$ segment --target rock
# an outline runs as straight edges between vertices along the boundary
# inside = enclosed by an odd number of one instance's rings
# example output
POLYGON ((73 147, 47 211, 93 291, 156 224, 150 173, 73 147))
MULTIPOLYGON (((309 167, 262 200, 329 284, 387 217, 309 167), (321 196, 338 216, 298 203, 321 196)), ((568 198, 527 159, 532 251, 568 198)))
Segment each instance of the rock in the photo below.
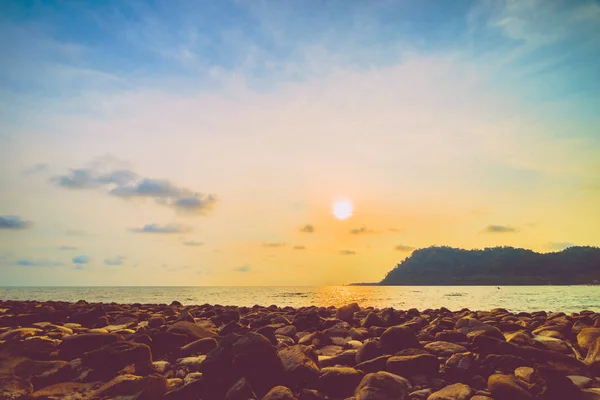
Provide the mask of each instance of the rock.
POLYGON ((22 340, 34 336, 41 334, 43 331, 37 328, 18 328, 12 329, 7 331, 0 334, 0 340, 5 340, 9 341, 14 340, 22 340))
POLYGON ((432 389, 426 388, 427 389, 422 389, 414 391, 409 394, 410 399, 413 400, 426 400, 432 393, 432 389))
POLYGON ((493 326, 472 318, 462 318, 457 321, 455 326, 455 330, 468 336, 470 335, 475 336, 482 334, 489 337, 493 337, 501 340, 505 340, 505 339, 501 331, 493 326))
POLYGON ((13 400, 20 399, 32 393, 33 389, 31 383, 27 380, 20 378, 12 376, 0 376, 0 399, 13 400))
POLYGON ((164 374, 168 371, 170 367, 170 363, 167 361, 155 361, 153 362, 152 363, 152 370, 160 374, 164 374))
POLYGON ((207 337, 192 342, 184 346, 180 350, 180 356, 184 357, 193 355, 206 354, 212 350, 217 347, 218 343, 215 339, 211 337, 207 337))
POLYGON ((150 372, 152 364, 152 355, 150 349, 147 345, 134 342, 122 341, 124 342, 115 342, 104 346, 98 349, 90 351, 84 354, 82 358, 83 365, 96 371, 101 371, 108 374, 114 373, 128 365, 132 364, 136 366, 136 371, 150 372))
POLYGON ((404 326, 392 326, 394 327, 387 328, 380 337, 380 347, 389 354, 393 354, 400 350, 411 348, 417 348, 421 347, 414 333, 408 328, 404 326))
POLYGON ((469 400, 473 393, 473 389, 467 385, 460 383, 455 383, 444 388, 438 391, 431 394, 426 400, 469 400))
POLYGON ((600 337, 600 328, 592 327, 588 327, 581 330, 577 336, 577 341, 578 345, 582 350, 586 351, 591 348, 597 338, 600 337))
POLYGON ((600 400, 600 389, 596 388, 591 388, 593 389, 586 389, 581 392, 581 400, 600 400))
POLYGON ((336 314, 336 318, 340 320, 352 323, 354 318, 354 313, 360 311, 360 306, 356 303, 351 303, 351 304, 343 306, 337 309, 336 314))
POLYGON ((310 329, 317 330, 320 328, 321 322, 321 318, 316 309, 310 309, 297 313, 292 320, 292 324, 296 327, 298 331, 305 331, 310 329))
POLYGON ((597 337, 594 342, 588 350, 587 356, 584 361, 590 368, 592 372, 595 376, 600 376, 600 337, 597 337))
POLYGON ((43 361, 26 359, 18 364, 14 369, 14 374, 19 377, 26 378, 28 379, 35 375, 40 375, 44 373, 53 373, 66 366, 69 363, 61 360, 43 361))
POLYGON ((467 350, 465 347, 454 343, 442 341, 437 341, 426 344, 423 348, 438 357, 449 357, 453 355, 453 354, 466 352, 467 350))
POLYGON ((533 368, 524 366, 525 367, 519 367, 515 369, 514 374, 517 378, 521 380, 530 384, 532 384, 535 380, 535 372, 533 368))
POLYGON ((296 327, 292 325, 289 325, 284 327, 278 328, 275 332, 276 335, 280 335, 287 336, 291 338, 294 338, 297 332, 297 331, 296 327))
POLYGON ((445 372, 448 377, 454 380, 465 383, 469 381, 478 371, 478 367, 476 363, 474 355, 470 352, 463 353, 458 353, 451 356, 445 363, 445 372))
POLYGON ((492 394, 495 400, 522 400, 533 399, 533 396, 519 384, 515 378, 509 375, 497 374, 493 374, 488 379, 488 388, 492 394))
POLYGON ((139 376, 126 374, 117 376, 110 381, 104 384, 92 394, 91 398, 115 398, 121 396, 130 396, 135 395, 139 398, 149 399, 147 400, 161 399, 168 389, 168 383, 165 377, 158 374, 153 374, 144 378, 139 376))
POLYGON ((355 391, 355 400, 408 400, 408 394, 412 388, 410 382, 406 379, 402 377, 385 371, 373 373, 367 374, 360 382, 355 391))
POLYGON ((537 398, 545 400, 554 400, 577 399, 580 394, 580 389, 568 378, 561 372, 557 371, 550 367, 546 366, 539 366, 536 370, 536 380, 532 390, 537 394, 537 398))
POLYGON ((365 328, 369 328, 375 326, 379 327, 383 327, 387 326, 386 322, 378 315, 374 312, 371 312, 367 314, 367 315, 361 322, 361 326, 365 328))
POLYGON ((326 358, 319 357, 319 361, 318 364, 320 368, 335 366, 348 366, 352 367, 356 365, 356 358, 357 350, 348 350, 336 355, 326 358))
POLYGON ((383 355, 383 351, 380 349, 379 345, 376 341, 370 340, 363 343, 361 347, 357 351, 355 359, 357 364, 376 358, 383 355))
POLYGON ((266 400, 298 400, 294 396, 290 389, 284 386, 275 386, 261 399, 266 400))
POLYGON ((329 396, 338 397, 347 397, 351 396, 363 377, 362 373, 353 368, 347 367, 326 367, 321 370, 321 374, 317 383, 317 387, 319 391, 329 396))
POLYGON ((508 374, 512 373, 515 369, 521 366, 530 366, 534 364, 522 358, 513 355, 507 354, 500 355, 490 354, 485 357, 482 364, 487 367, 492 371, 501 371, 508 374))
POLYGON ((570 375, 572 376, 567 376, 578 388, 583 389, 590 387, 592 383, 592 379, 584 376, 570 375))
POLYGON ((81 334, 65 337, 58 347, 58 358, 66 360, 70 360, 81 357, 85 353, 109 344, 124 340, 123 336, 105 333, 83 333, 81 334))
POLYGON ((88 395, 94 384, 94 383, 63 382, 62 382, 50 385, 34 392, 31 394, 30 398, 35 399, 47 400, 70 399, 82 399, 89 398, 88 395))
POLYGON ((233 367, 248 379, 252 388, 257 395, 262 396, 271 388, 281 381, 283 370, 283 365, 274 346, 262 335, 251 332, 236 341, 231 350, 233 367))
POLYGON ((436 357, 430 354, 416 354, 418 355, 394 356, 389 358, 386 363, 386 370, 401 376, 425 375, 428 376, 437 375, 439 370, 439 363, 436 357))
POLYGON ((366 373, 372 373, 385 370, 387 362, 387 360, 392 356, 388 355, 384 355, 361 363, 354 366, 356 370, 360 370, 366 373))
POLYGON ((225 400, 245 400, 254 398, 255 396, 249 383, 243 376, 226 392, 225 400))
POLYGON ((308 386, 311 387, 314 382, 316 382, 320 373, 318 365, 317 367, 318 357, 314 348, 301 345, 295 346, 279 350, 278 355, 282 362, 285 376, 285 381, 291 388, 308 386))
POLYGON ((167 330, 168 333, 176 333, 185 334, 189 337, 195 340, 205 338, 213 337, 217 336, 216 331, 207 328, 195 323, 187 321, 179 321, 170 326, 167 330))
POLYGON ((152 328, 157 327, 159 327, 166 324, 166 320, 164 317, 160 316, 156 316, 151 318, 150 318, 148 322, 148 327, 152 328))
POLYGON ((181 358, 176 361, 177 366, 184 367, 187 371, 196 372, 200 371, 206 358, 207 357, 203 355, 199 355, 201 356, 197 356, 187 357, 181 358))

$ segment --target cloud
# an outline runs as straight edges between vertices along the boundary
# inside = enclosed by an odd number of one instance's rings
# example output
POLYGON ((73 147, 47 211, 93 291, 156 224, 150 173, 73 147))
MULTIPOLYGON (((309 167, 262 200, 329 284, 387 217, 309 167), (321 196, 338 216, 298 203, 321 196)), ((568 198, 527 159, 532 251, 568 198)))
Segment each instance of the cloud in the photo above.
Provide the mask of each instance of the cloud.
POLYGON ((59 245, 58 250, 64 251, 73 250, 75 250, 79 248, 74 246, 62 245, 64 246, 60 246, 59 245))
POLYGON ((246 264, 242 266, 234 269, 234 271, 239 272, 245 273, 250 271, 250 265, 246 264))
POLYGON ((188 241, 181 243, 186 246, 195 246, 193 247, 199 246, 203 246, 204 244, 204 242, 188 241))
POLYGON ((68 236, 84 236, 88 235, 88 233, 82 230, 72 230, 70 229, 65 231, 65 235, 68 236))
POLYGON ((356 253, 355 251, 349 250, 343 250, 339 251, 339 254, 344 255, 355 255, 356 253))
POLYGON ((266 247, 274 248, 287 246, 286 245, 286 243, 280 242, 266 242, 261 246, 266 247))
POLYGON ((59 266, 63 265, 63 263, 55 261, 42 260, 26 259, 19 259, 15 264, 19 266, 34 267, 48 267, 59 266))
POLYGON ((90 262, 90 257, 83 255, 79 256, 77 256, 72 258, 72 262, 75 264, 86 264, 90 262))
POLYGON ((299 246, 295 246, 291 249, 296 250, 305 250, 306 248, 305 246, 297 245, 299 246))
POLYGON ((315 231, 315 229, 313 225, 312 224, 308 224, 304 226, 300 228, 299 227, 300 232, 307 233, 314 233, 315 231))
POLYGON ((26 176, 32 175, 46 171, 49 167, 49 164, 45 163, 39 163, 27 168, 25 168, 22 172, 22 174, 26 176))
POLYGON ((184 214, 205 215, 210 211, 217 202, 215 195, 196 192, 178 186, 165 179, 154 179, 140 176, 128 169, 105 170, 109 160, 102 159, 92 162, 90 168, 71 169, 67 174, 52 177, 51 182, 60 187, 68 189, 89 189, 106 188, 108 195, 124 199, 141 198, 151 198, 158 204, 170 207, 176 211, 184 214))
POLYGON ((404 252, 408 252, 412 251, 416 249, 415 247, 401 244, 394 246, 394 250, 404 252))
POLYGON ((575 244, 568 242, 550 242, 547 247, 553 250, 561 251, 567 248, 571 247, 576 246, 575 244))
POLYGON ((365 234, 376 233, 376 231, 369 229, 364 226, 360 228, 351 229, 349 232, 350 234, 357 235, 365 234))
POLYGON ((117 256, 111 259, 105 259, 104 262, 106 265, 113 266, 122 265, 126 257, 122 256, 117 256))
POLYGON ((517 232, 517 229, 513 227, 504 225, 488 225, 484 230, 484 232, 491 233, 512 233, 517 232))
POLYGON ((153 224, 148 224, 141 228, 134 228, 130 230, 137 233, 149 233, 166 234, 183 233, 190 232, 191 228, 187 226, 178 224, 169 224, 165 225, 153 224))
POLYGON ((25 229, 29 228, 33 225, 31 221, 26 221, 15 215, 8 215, 4 216, 0 216, 0 229, 12 229, 16 230, 21 229, 25 229))

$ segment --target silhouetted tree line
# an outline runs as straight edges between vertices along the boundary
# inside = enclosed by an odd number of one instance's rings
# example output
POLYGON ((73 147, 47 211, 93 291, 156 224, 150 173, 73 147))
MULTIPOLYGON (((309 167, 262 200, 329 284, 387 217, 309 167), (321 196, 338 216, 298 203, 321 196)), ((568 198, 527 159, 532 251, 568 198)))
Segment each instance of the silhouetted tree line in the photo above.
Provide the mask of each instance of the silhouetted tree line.
POLYGON ((480 250, 468 250, 443 246, 435 246, 415 251, 387 274, 380 284, 385 285, 495 285, 586 284, 600 279, 600 247, 571 247, 559 252, 539 253, 525 249, 509 247, 497 247, 480 250))

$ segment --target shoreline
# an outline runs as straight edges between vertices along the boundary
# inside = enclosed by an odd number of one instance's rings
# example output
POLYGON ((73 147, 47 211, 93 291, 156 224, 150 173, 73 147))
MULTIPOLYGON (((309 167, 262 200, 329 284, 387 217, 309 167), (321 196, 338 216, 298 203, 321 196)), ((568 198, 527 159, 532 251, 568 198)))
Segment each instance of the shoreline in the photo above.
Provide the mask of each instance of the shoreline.
POLYGON ((451 398, 489 400, 526 398, 561 399, 600 399, 600 313, 582 310, 578 313, 549 313, 544 311, 512 313, 502 309, 483 311, 437 309, 409 310, 362 308, 355 303, 339 307, 307 307, 187 305, 174 301, 170 304, 135 304, 0 300, 0 398, 51 399, 55 398, 188 399, 357 399, 399 398, 431 400, 451 398))

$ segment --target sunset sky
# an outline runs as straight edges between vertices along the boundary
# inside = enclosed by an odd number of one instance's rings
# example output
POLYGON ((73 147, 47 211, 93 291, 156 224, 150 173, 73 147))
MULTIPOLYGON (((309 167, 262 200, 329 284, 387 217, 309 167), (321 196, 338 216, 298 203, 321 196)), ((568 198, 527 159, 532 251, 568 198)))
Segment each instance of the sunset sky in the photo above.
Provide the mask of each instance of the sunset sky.
POLYGON ((0 285, 329 285, 378 281, 415 248, 439 245, 473 248, 507 245, 547 252, 574 245, 600 245, 600 1, 257 1, 6 1, 0 13, 0 285), (352 217, 338 220, 332 210, 337 201, 352 205, 352 217))

